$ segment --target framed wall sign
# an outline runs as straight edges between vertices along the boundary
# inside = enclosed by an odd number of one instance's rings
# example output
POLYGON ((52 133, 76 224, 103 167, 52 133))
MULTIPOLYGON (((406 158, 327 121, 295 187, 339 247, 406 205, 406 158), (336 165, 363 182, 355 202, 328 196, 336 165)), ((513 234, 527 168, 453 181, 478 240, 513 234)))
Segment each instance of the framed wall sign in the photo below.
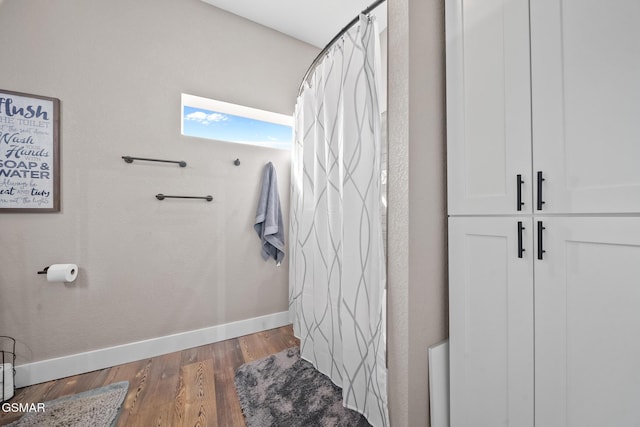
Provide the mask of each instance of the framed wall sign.
POLYGON ((0 90, 0 212, 58 212, 60 208, 59 134, 60 110, 60 99, 4 90, 0 90))

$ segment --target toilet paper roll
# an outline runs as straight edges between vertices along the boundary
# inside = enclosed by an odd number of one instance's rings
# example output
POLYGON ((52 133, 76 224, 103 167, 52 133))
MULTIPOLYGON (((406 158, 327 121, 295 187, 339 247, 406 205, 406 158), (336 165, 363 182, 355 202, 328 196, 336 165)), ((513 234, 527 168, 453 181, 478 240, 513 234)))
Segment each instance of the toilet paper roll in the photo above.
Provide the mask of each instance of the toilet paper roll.
POLYGON ((0 400, 5 401, 13 397, 14 392, 13 371, 13 367, 11 363, 0 364, 0 389, 2 389, 2 395, 0 395, 0 400))
POLYGON ((47 281, 52 282, 73 282, 76 278, 78 273, 78 269, 77 265, 73 264, 52 264, 47 270, 47 281))

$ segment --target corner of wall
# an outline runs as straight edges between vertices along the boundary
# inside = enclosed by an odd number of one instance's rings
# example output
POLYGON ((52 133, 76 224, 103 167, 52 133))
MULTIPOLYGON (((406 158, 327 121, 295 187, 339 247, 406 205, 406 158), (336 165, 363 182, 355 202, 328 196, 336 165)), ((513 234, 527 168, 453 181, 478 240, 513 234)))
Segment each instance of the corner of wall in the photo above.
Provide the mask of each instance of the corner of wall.
POLYGON ((389 4, 389 277, 389 367, 390 413, 393 426, 429 426, 428 347, 447 337, 446 220, 444 50, 444 0, 399 0, 389 4))

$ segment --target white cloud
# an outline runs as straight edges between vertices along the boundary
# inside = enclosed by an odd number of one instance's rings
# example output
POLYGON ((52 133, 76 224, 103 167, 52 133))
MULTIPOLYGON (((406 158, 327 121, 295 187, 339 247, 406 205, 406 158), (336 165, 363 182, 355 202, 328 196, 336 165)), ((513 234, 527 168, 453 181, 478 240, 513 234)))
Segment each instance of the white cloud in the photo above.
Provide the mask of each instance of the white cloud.
POLYGON ((185 115, 185 120, 191 120, 196 121, 204 125, 208 125, 214 122, 219 122, 228 120, 228 117, 224 114, 219 113, 215 113, 208 114, 202 111, 198 111, 185 115))
POLYGON ((191 120, 200 121, 205 120, 207 116, 208 115, 203 112, 199 111, 195 112, 194 112, 187 115, 185 117, 186 120, 191 120))
POLYGON ((206 119, 209 122, 214 122, 225 121, 228 119, 226 115, 218 113, 213 113, 209 115, 208 115, 206 119))

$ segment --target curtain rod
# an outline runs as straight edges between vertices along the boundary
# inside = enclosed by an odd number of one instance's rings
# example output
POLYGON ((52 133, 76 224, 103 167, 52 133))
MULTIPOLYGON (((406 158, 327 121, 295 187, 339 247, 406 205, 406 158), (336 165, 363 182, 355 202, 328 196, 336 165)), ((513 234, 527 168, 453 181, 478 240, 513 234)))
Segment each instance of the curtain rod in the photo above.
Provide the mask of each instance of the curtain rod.
POLYGON ((305 74, 299 87, 298 96, 300 96, 305 83, 318 64, 322 58, 326 53, 332 46, 342 36, 354 25, 359 21, 359 15, 367 15, 381 4, 387 0, 376 0, 359 14, 355 17, 337 34, 331 40, 314 59, 305 74))

